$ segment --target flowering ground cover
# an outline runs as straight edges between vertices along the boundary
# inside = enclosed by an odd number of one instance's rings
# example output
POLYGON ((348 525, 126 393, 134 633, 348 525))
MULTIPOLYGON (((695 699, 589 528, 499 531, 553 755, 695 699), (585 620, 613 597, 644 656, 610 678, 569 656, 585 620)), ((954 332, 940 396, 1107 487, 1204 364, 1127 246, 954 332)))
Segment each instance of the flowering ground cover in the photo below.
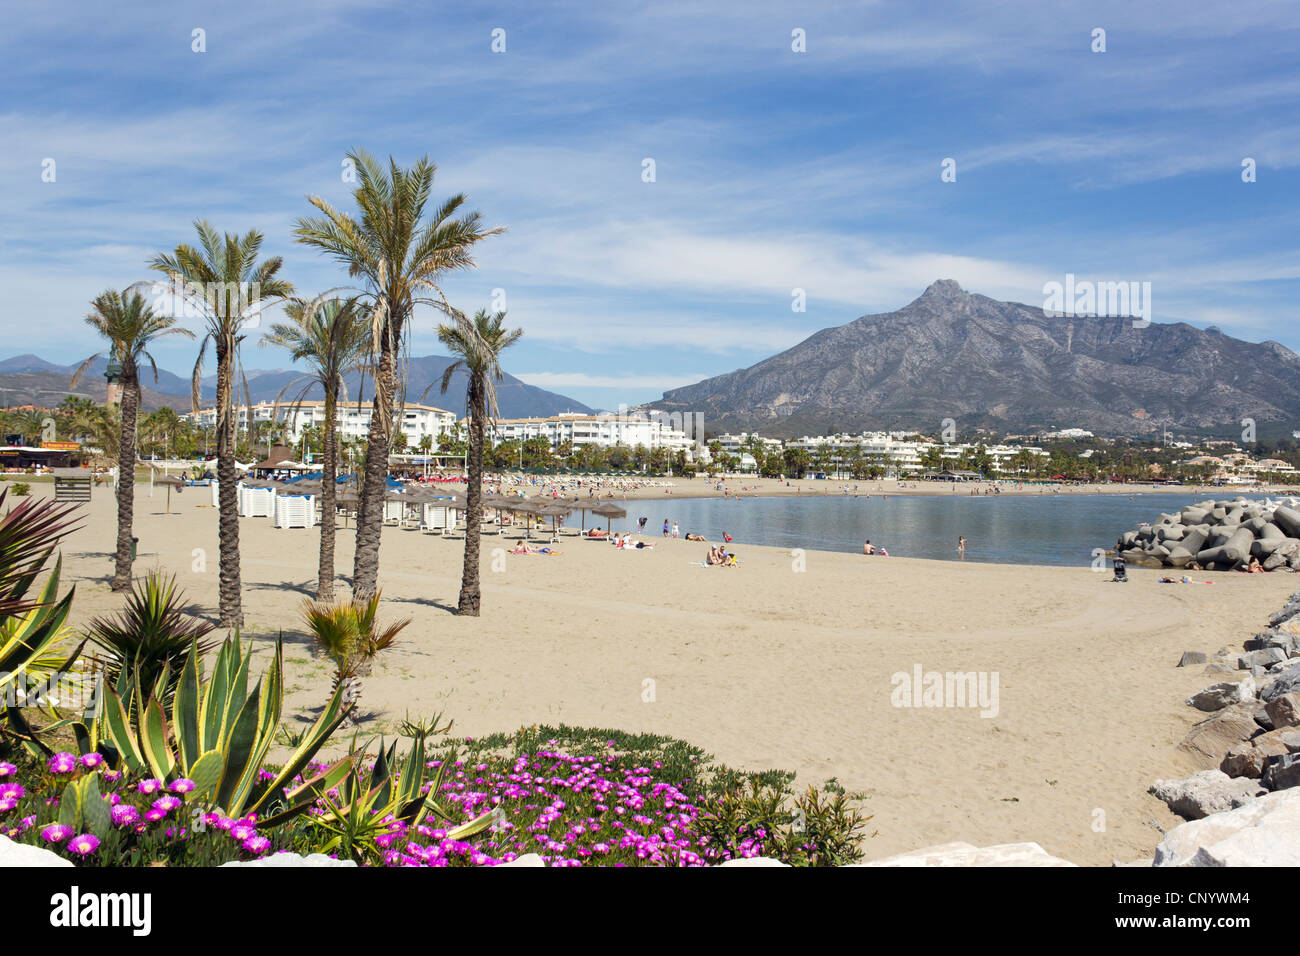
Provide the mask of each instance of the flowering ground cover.
POLYGON ((58 753, 42 762, 19 753, 0 763, 0 832, 22 842, 45 846, 81 865, 212 865, 284 851, 307 853, 326 850, 375 866, 492 866, 535 852, 551 866, 705 866, 738 857, 771 855, 796 865, 835 865, 861 857, 858 842, 866 821, 853 799, 834 783, 796 794, 789 772, 742 773, 717 764, 704 751, 672 738, 562 727, 535 728, 430 746, 419 793, 427 796, 436 783, 434 800, 441 812, 410 826, 390 813, 360 823, 361 836, 327 847, 348 802, 336 787, 305 813, 272 826, 261 825, 255 813, 234 821, 191 799, 193 781, 134 777, 108 768, 98 754, 58 753), (92 815, 67 808, 73 783, 94 774, 96 797, 110 807, 106 825, 93 832, 79 823, 92 815), (457 837, 454 827, 490 813, 491 825, 469 837, 457 837))

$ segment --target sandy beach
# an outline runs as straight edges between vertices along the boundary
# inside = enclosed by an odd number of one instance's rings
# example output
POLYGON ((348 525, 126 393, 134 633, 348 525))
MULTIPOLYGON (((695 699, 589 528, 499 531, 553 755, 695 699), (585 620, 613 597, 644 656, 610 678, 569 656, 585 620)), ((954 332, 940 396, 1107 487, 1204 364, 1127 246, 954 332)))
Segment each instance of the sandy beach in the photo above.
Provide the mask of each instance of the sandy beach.
MULTIPOLYGON (((1211 682, 1198 668, 1176 669, 1181 652, 1240 645, 1298 585, 1293 575, 1202 574, 1212 584, 1160 585, 1155 572, 1131 569, 1127 586, 1087 569, 942 562, 736 545, 739 568, 702 567, 705 545, 649 537, 655 549, 623 552, 604 544, 562 535, 556 556, 505 554, 515 538, 483 537, 483 617, 463 620, 452 614, 460 582, 462 541, 386 527, 380 556, 386 618, 412 617, 398 648, 381 659, 364 690, 367 730, 390 732, 403 717, 442 711, 463 735, 558 723, 661 733, 688 739, 736 767, 795 769, 804 783, 834 777, 849 790, 867 793, 873 835, 865 843, 867 859, 958 839, 978 845, 1030 840, 1075 863, 1099 865, 1146 858, 1177 818, 1145 790, 1153 780, 1198 769, 1173 748, 1194 720, 1182 699, 1211 682), (976 672, 997 680, 996 715, 982 717, 979 707, 900 707, 895 678, 921 671, 976 672)), ((286 713, 301 718, 328 693, 329 669, 310 655, 298 609, 315 584, 318 529, 275 530, 268 518, 240 520, 246 633, 264 647, 283 630, 288 662, 286 713)), ((206 488, 172 495, 172 514, 164 514, 165 491, 136 487, 137 575, 156 568, 176 575, 199 614, 216 609, 217 516, 206 488)), ((121 598, 107 590, 116 516, 110 491, 97 489, 80 530, 64 542, 65 580, 77 585, 73 624, 119 608, 121 598)), ((345 577, 352 562, 352 532, 339 527, 337 566, 345 577)))

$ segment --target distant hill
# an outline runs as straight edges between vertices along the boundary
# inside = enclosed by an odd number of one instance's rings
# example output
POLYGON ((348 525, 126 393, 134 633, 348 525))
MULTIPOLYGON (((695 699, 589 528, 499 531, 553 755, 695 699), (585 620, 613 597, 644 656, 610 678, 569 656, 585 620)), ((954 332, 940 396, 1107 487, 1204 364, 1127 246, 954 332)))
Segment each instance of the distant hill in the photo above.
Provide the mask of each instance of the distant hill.
MULTIPOLYGON (((108 362, 100 357, 83 376, 75 390, 68 385, 76 366, 51 363, 31 353, 0 360, 0 407, 30 404, 54 408, 69 394, 103 402, 107 385, 102 375, 108 362)), ((442 355, 410 358, 407 401, 434 405, 464 415, 465 373, 455 375, 445 396, 438 392, 442 374, 452 360, 442 355), (432 382, 433 386, 424 400, 419 397, 432 382)), ((503 417, 551 416, 563 412, 591 413, 593 409, 573 399, 526 384, 509 374, 496 387, 503 417)), ((142 371, 144 408, 150 410, 165 406, 188 412, 190 405, 190 378, 160 368, 155 386, 151 367, 142 371)), ((247 370, 248 392, 253 402, 274 401, 283 392, 283 401, 296 397, 306 381, 302 372, 291 370, 247 370)), ((349 397, 354 400, 363 386, 366 399, 372 395, 371 383, 354 374, 348 382, 349 397)), ((215 402, 215 373, 202 378, 201 395, 205 403, 215 402)), ((308 392, 305 398, 322 398, 319 388, 308 392)), ((242 386, 236 401, 243 401, 242 386)))
POLYGON ((1152 323, 1139 329, 1126 317, 1047 317, 1041 307, 1000 301, 965 291, 953 280, 939 280, 914 301, 895 312, 864 316, 842 326, 821 330, 790 349, 750 367, 667 392, 650 408, 702 414, 708 432, 747 430, 780 437, 880 428, 940 429, 943 419, 1005 431, 1031 431, 1079 426, 1104 435, 1152 434, 1167 426, 1205 434, 1240 434, 1242 418, 1254 418, 1259 434, 1283 432, 1300 424, 1300 357, 1277 342, 1251 343, 1182 323, 1152 323))

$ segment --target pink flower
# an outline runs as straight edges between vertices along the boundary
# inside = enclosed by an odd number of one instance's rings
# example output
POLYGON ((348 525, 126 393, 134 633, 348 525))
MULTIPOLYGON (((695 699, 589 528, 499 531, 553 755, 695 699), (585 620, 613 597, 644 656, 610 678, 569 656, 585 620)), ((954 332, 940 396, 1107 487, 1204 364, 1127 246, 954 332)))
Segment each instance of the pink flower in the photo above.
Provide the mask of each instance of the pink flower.
POLYGON ((137 786, 137 791, 142 794, 149 795, 160 792, 164 787, 163 781, 153 778, 141 781, 137 786))
POLYGON ((100 844, 98 838, 91 834, 82 834, 73 838, 68 845, 69 850, 82 856, 88 855, 96 851, 100 844))
POLYGON ((270 847, 270 840, 264 836, 258 835, 254 835, 244 840, 242 844, 243 848, 251 853, 258 854, 265 852, 270 847))
POLYGON ((72 828, 68 826, 60 824, 52 824, 41 830, 41 836, 46 842, 57 843, 61 842, 69 837, 73 834, 72 828))
POLYGON ((5 777, 14 775, 18 768, 13 763, 5 762, 0 762, 0 777, 5 777))
POLYGON ((105 763, 104 757, 98 753, 92 752, 83 755, 80 759, 81 766, 86 769, 94 769, 103 766, 105 763))
POLYGON ((52 774, 64 774, 74 772, 77 766, 77 759, 73 754, 67 753, 56 753, 48 762, 47 767, 52 774))
POLYGON ((193 781, 186 778, 179 778, 170 785, 170 790, 174 793, 183 794, 187 794, 195 790, 196 785, 193 781))
POLYGON ((123 826, 136 824, 140 818, 140 813, 135 807, 123 804, 119 804, 112 807, 110 811, 110 818, 113 824, 119 826, 123 826))
POLYGON ((0 799, 17 801, 25 795, 25 790, 23 786, 15 782, 0 784, 0 799))
POLYGON ((158 798, 153 802, 152 806, 156 809, 162 810, 166 813, 181 806, 182 802, 178 797, 167 795, 158 798))

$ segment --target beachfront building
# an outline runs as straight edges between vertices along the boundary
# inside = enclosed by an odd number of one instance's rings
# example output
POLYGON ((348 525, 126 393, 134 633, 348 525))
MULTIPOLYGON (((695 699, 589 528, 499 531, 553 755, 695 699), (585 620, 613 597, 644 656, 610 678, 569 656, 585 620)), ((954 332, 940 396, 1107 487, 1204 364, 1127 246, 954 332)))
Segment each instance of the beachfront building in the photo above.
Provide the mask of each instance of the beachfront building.
MULTIPOLYGON (((264 402, 236 408, 237 428, 247 433, 250 421, 254 425, 275 420, 283 424, 285 429, 282 439, 292 445, 300 440, 303 430, 311 426, 324 427, 324 401, 304 401, 295 405, 264 402)), ((439 435, 454 433, 457 418, 453 412, 432 406, 407 403, 400 413, 399 430, 406 438, 408 447, 415 448, 427 434, 436 446, 439 435)), ((368 402, 362 404, 340 402, 336 410, 337 432, 343 440, 365 440, 368 436, 373 406, 368 402)), ((216 408, 210 408, 182 416, 205 428, 215 428, 216 408)))
POLYGON ((670 419, 655 418, 632 415, 587 415, 575 413, 564 413, 556 416, 506 419, 499 419, 489 427, 489 436, 494 445, 509 441, 522 442, 535 438, 545 438, 555 451, 567 442, 574 447, 591 444, 604 448, 620 445, 630 447, 643 446, 650 450, 664 448, 675 454, 681 450, 693 457, 696 441, 670 419))

